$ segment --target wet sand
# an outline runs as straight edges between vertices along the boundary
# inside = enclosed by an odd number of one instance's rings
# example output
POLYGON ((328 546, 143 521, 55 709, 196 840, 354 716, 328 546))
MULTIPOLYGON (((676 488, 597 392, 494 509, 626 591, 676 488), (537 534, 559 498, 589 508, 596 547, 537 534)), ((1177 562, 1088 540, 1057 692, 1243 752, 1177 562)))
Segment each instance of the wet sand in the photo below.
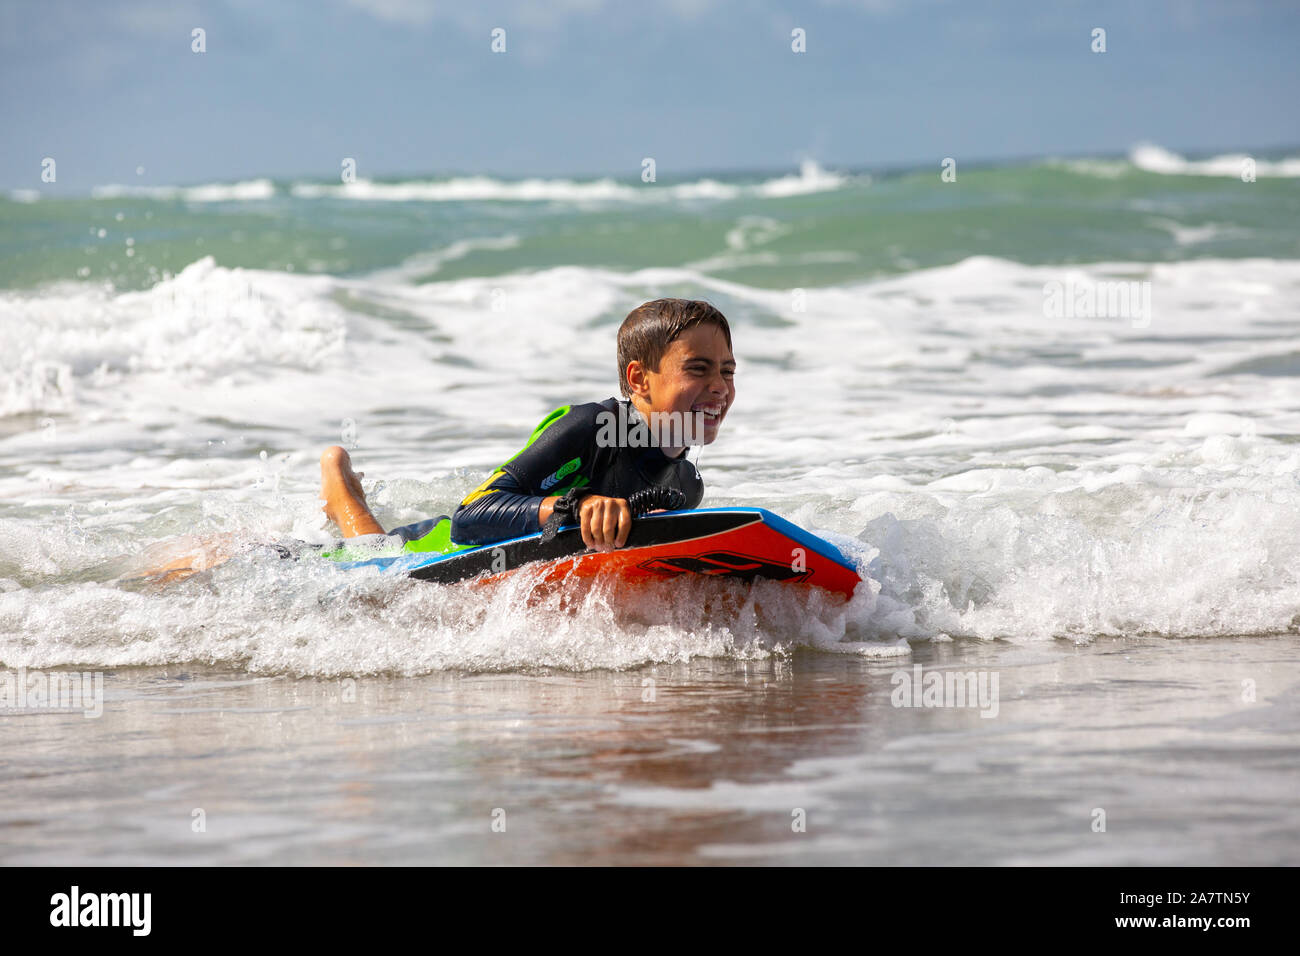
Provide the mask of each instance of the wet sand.
POLYGON ((884 661, 806 651, 761 661, 707 660, 621 672, 364 676, 351 680, 300 679, 192 667, 121 669, 105 673, 103 715, 97 719, 36 709, 0 713, 0 861, 7 865, 82 864, 1084 864, 1294 864, 1300 847, 1300 716, 1297 638, 1288 636, 1202 640, 1106 639, 1092 643, 916 642, 910 659, 884 661), (923 669, 997 674, 997 709, 894 706, 917 664, 923 669))

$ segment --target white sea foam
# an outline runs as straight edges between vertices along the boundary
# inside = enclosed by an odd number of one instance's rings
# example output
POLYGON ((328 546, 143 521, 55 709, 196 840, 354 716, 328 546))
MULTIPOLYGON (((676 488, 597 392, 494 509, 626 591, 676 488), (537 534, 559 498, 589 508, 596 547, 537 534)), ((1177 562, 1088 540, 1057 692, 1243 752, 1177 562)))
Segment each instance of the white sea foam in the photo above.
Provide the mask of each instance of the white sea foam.
POLYGON ((146 198, 163 201, 178 200, 197 203, 247 201, 272 199, 276 192, 273 181, 262 178, 234 183, 215 183, 184 187, 180 186, 149 186, 114 184, 96 186, 90 191, 93 199, 114 199, 126 197, 146 198))
MULTIPOLYGON (((780 177, 769 180, 756 187, 755 192, 761 197, 781 197, 808 194, 838 189, 850 182, 850 177, 839 173, 825 170, 817 163, 809 158, 801 161, 799 174, 780 177)), ((858 181, 864 184, 870 182, 870 176, 861 176, 858 181)))
MULTIPOLYGON (((1134 166, 1147 172, 1169 175, 1190 175, 1240 177, 1246 161, 1252 159, 1249 154, 1241 153, 1224 154, 1202 160, 1189 160, 1178 154, 1154 144, 1142 144, 1130 151, 1130 160, 1134 166)), ((1253 159, 1255 175, 1262 177, 1300 177, 1300 157, 1289 157, 1281 160, 1273 161, 1253 159)))
POLYGON ((326 198, 374 201, 414 201, 437 202, 465 201, 554 202, 578 203, 597 202, 636 202, 670 200, 723 200, 746 196, 777 198, 838 189, 850 181, 849 177, 825 170, 810 159, 801 164, 799 174, 778 177, 753 185, 731 184, 708 178, 681 183, 643 183, 634 185, 608 178, 587 181, 535 178, 513 181, 484 176, 456 177, 444 180, 422 180, 395 182, 381 182, 365 179, 340 184, 296 183, 290 188, 293 196, 311 199, 326 198))
POLYGON ((373 201, 594 201, 636 198, 636 188, 608 179, 581 182, 573 180, 532 178, 518 181, 505 181, 485 176, 471 176, 439 181, 378 182, 367 179, 342 184, 296 183, 291 187, 291 193, 298 198, 328 198, 373 201))
MULTIPOLYGON (((1288 630, 1300 612, 1296 543, 1300 538, 1300 400, 1296 346, 1300 264, 1260 259, 1033 267, 979 256, 954 265, 846 287, 807 289, 801 313, 787 290, 760 289, 686 269, 607 270, 571 267, 415 285, 383 274, 351 279, 220 268, 207 258, 145 292, 114 293, 96 285, 70 284, 0 297, 0 370, 6 414, 0 460, 0 661, 31 666, 225 660, 303 673, 540 665, 617 667, 704 654, 774 654, 788 644, 883 654, 902 637, 1040 639, 1138 633, 1177 637, 1288 630), (708 504, 760 504, 844 544, 873 579, 848 608, 815 607, 776 588, 755 611, 700 612, 702 596, 676 619, 631 618, 612 593, 595 588, 571 595, 572 607, 527 606, 522 592, 496 598, 245 558, 155 595, 110 584, 126 556, 179 532, 235 531, 245 540, 329 540, 315 502, 317 456, 328 443, 348 444, 386 527, 446 511, 519 445, 550 408, 612 395, 612 329, 631 306, 665 291, 709 297, 731 317, 739 365, 738 396, 718 442, 699 453, 708 504), (1151 283, 1150 325, 1109 318, 1045 318, 1046 283, 1122 281, 1151 283)), ((767 227, 753 222, 737 242, 750 249, 767 227)))
POLYGON ((1262 160, 1245 153, 1229 153, 1199 160, 1190 160, 1177 153, 1155 144, 1143 143, 1130 149, 1127 160, 1091 157, 1085 158, 1048 160, 1048 165, 1063 168, 1079 174, 1108 179, 1116 179, 1136 169, 1162 175, 1188 175, 1241 178, 1247 160, 1252 160, 1256 177, 1271 177, 1290 178, 1300 176, 1300 157, 1289 157, 1278 160, 1262 160))

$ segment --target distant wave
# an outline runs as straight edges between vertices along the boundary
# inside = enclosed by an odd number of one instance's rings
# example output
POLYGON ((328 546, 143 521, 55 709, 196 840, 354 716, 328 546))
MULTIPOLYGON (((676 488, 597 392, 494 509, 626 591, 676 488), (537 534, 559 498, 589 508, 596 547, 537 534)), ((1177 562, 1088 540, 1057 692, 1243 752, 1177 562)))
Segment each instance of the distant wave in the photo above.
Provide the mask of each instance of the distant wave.
POLYGON ((567 180, 530 179, 510 182, 482 176, 472 176, 440 181, 379 182, 363 179, 344 184, 295 183, 289 191, 297 198, 333 198, 372 201, 459 201, 492 200, 542 201, 550 200, 569 201, 629 199, 636 191, 633 187, 608 179, 586 182, 567 180))
POLYGON ((1151 225, 1169 232, 1179 246, 1189 246, 1225 238, 1233 238, 1249 235, 1249 231, 1237 227, 1214 223, 1209 223, 1193 226, 1185 225, 1174 220, 1161 217, 1152 217, 1147 220, 1151 225))
POLYGON ((519 235, 509 234, 503 236, 458 240, 443 248, 422 252, 409 257, 397 266, 378 270, 368 275, 371 281, 409 282, 428 277, 440 271, 445 263, 463 258, 477 251, 500 251, 519 247, 519 235))
MULTIPOLYGON (((865 174, 850 175, 822 168, 815 160, 805 159, 795 173, 747 183, 705 178, 675 184, 637 183, 605 178, 589 180, 537 177, 510 181, 483 175, 395 181, 359 180, 351 183, 297 182, 279 188, 268 178, 187 186, 107 184, 91 189, 92 198, 102 200, 134 198, 201 203, 267 200, 285 192, 299 199, 342 199, 377 202, 552 202, 569 203, 646 202, 684 200, 728 200, 742 197, 781 198, 838 190, 851 183, 866 184, 872 179, 865 174)), ((1156 144, 1144 143, 1133 147, 1127 158, 1048 158, 1045 165, 1092 177, 1115 179, 1139 171, 1161 175, 1240 177, 1245 160, 1254 159, 1256 177, 1300 178, 1300 156, 1271 160, 1255 158, 1246 153, 1230 153, 1194 161, 1156 144)), ((37 202, 44 194, 34 189, 14 189, 6 194, 10 202, 37 202)))
POLYGON ((165 201, 179 199, 190 202, 254 201, 272 198, 276 192, 275 186, 270 179, 261 178, 233 183, 214 183, 188 187, 168 186, 133 186, 114 184, 94 187, 91 192, 93 199, 145 198, 165 201))
MULTIPOLYGON (((592 180, 534 178, 510 180, 479 176, 385 182, 363 179, 350 183, 296 182, 287 187, 288 194, 301 199, 329 198, 368 201, 421 202, 505 201, 510 202, 633 202, 704 199, 726 200, 744 196, 779 198, 839 189, 854 178, 869 182, 868 176, 852 177, 822 168, 816 161, 803 160, 797 173, 748 184, 706 178, 668 185, 623 183, 608 177, 592 180)), ((271 179, 263 178, 237 182, 184 186, 107 184, 91 188, 91 198, 101 200, 132 198, 194 202, 234 202, 272 199, 279 191, 271 179)), ((15 190, 8 193, 11 202, 34 202, 42 195, 34 190, 15 190)))
MULTIPOLYGON (((1252 157, 1244 153, 1226 154, 1203 160, 1190 160, 1156 145, 1144 144, 1133 149, 1130 154, 1130 161, 1139 168, 1147 172, 1170 175, 1195 175, 1240 177, 1244 161, 1252 157)), ((1283 177, 1300 177, 1300 156, 1274 161, 1254 159, 1256 176, 1283 177)))
POLYGON ((1186 175, 1239 178, 1246 160, 1254 159, 1256 177, 1300 178, 1300 157, 1290 157, 1274 161, 1255 158, 1246 153, 1225 154, 1201 160, 1191 160, 1160 146, 1148 143, 1135 146, 1130 152, 1127 160, 1117 159, 1091 158, 1049 161, 1049 165, 1058 166, 1079 174, 1107 178, 1117 178, 1135 170, 1162 175, 1186 175))
POLYGON ((815 161, 806 159, 801 162, 799 174, 781 177, 769 180, 754 188, 754 192, 760 196, 779 197, 808 194, 838 189, 847 183, 851 177, 822 169, 815 161))
POLYGON ((634 185, 607 178, 589 181, 534 178, 510 182, 485 176, 460 177, 444 180, 417 180, 397 182, 378 182, 364 179, 345 184, 295 183, 289 188, 292 195, 301 198, 332 198, 371 201, 548 201, 568 202, 641 201, 663 199, 730 199, 746 195, 777 198, 838 189, 850 180, 847 176, 823 169, 813 160, 801 162, 799 173, 770 179, 757 184, 734 184, 707 178, 673 185, 644 184, 634 185))

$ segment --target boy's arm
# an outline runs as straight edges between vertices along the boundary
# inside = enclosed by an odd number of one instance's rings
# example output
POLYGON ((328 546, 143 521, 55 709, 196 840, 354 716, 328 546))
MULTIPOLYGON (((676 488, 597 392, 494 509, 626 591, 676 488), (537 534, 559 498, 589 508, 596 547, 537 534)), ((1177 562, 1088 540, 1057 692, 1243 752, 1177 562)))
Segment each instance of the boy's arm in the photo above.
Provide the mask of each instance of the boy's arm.
POLYGON ((555 499, 528 494, 508 472, 496 471, 462 502, 452 517, 451 538, 460 544, 480 544, 525 535, 539 531, 542 523, 549 515, 550 507, 546 507, 547 514, 543 517, 540 512, 544 503, 555 499))
MULTIPOLYGON (((496 473, 491 481, 492 494, 461 505, 453 516, 451 536, 455 542, 467 544, 484 544, 537 532, 551 516, 555 503, 560 496, 530 496, 509 490, 512 480, 504 473, 496 473)), ((623 547, 630 532, 632 517, 627 500, 592 494, 582 500, 580 507, 579 525, 584 543, 595 551, 623 547)))
MULTIPOLYGON (((599 405, 564 406, 548 415, 534 431, 525 447, 489 476, 487 480, 467 496, 453 516, 451 537, 459 543, 480 544, 538 532, 551 513, 554 503, 563 492, 586 483, 585 473, 592 463, 586 460, 594 454, 599 405)), ((605 543, 622 545, 631 513, 624 522, 617 506, 600 506, 598 514, 591 513, 599 503, 622 501, 593 495, 590 505, 584 502, 583 538, 592 547, 605 543), (613 510, 613 518, 608 520, 605 510, 613 510)))

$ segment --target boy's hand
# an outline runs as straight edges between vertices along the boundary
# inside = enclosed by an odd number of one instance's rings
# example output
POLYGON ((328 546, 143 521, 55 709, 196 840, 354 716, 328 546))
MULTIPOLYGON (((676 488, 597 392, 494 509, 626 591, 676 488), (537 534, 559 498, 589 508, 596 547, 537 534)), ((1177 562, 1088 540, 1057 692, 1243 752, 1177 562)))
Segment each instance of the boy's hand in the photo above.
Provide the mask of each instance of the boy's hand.
POLYGON ((597 551, 607 551, 623 547, 631 530, 632 516, 627 500, 623 498, 613 498, 592 494, 583 498, 579 504, 580 523, 582 538, 587 547, 597 551))

